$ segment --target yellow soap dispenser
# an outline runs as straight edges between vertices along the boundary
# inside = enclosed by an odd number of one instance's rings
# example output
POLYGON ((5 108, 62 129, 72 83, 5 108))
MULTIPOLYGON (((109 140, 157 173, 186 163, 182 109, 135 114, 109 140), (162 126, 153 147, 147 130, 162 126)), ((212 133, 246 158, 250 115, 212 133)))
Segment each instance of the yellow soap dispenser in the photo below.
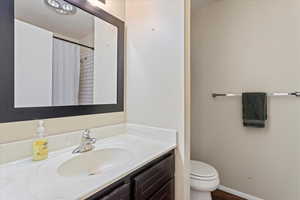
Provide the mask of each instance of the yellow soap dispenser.
POLYGON ((43 160, 48 158, 48 142, 46 138, 45 137, 45 133, 44 122, 45 121, 41 120, 39 121, 38 122, 37 133, 37 137, 38 137, 33 143, 33 159, 34 161, 38 161, 43 160))

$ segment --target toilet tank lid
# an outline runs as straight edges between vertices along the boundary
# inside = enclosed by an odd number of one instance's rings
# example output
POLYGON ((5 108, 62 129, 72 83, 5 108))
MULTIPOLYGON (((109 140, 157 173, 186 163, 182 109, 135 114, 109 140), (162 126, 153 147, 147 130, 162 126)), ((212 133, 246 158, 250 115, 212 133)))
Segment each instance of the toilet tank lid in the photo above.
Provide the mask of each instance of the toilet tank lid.
POLYGON ((191 163, 191 175, 199 177, 213 177, 218 176, 218 173, 216 169, 210 165, 199 161, 196 161, 192 160, 191 163))

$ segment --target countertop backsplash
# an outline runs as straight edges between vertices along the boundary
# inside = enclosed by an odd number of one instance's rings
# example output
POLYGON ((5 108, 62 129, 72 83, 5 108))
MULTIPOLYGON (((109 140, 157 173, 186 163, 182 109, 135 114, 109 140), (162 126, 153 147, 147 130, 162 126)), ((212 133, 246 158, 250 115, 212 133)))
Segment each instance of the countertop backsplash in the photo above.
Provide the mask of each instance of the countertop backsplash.
MULTIPOLYGON (((0 144, 0 164, 3 164, 30 157, 32 154, 32 144, 35 139, 34 137, 33 139, 25 140, 9 143, 4 144, 0 144)), ((48 144, 49 152, 51 152, 59 150, 76 145, 79 145, 81 137, 83 130, 79 130, 81 131, 68 132, 64 134, 50 136, 46 137, 48 140, 48 144)), ((125 134, 127 126, 125 123, 116 125, 108 126, 98 128, 94 128, 90 129, 91 131, 91 136, 97 138, 98 140, 109 137, 121 134, 125 134)))

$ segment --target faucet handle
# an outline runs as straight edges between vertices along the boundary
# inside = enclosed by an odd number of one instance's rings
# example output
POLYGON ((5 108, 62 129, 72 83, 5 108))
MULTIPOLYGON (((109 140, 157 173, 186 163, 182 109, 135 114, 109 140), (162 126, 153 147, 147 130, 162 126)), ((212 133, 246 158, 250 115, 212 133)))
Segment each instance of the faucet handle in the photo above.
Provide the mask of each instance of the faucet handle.
POLYGON ((87 141, 91 144, 97 143, 96 142, 96 138, 92 138, 90 135, 91 131, 89 129, 85 129, 82 136, 82 141, 85 141, 83 142, 87 141))
POLYGON ((89 129, 85 129, 82 136, 85 138, 90 138, 90 130, 89 129))

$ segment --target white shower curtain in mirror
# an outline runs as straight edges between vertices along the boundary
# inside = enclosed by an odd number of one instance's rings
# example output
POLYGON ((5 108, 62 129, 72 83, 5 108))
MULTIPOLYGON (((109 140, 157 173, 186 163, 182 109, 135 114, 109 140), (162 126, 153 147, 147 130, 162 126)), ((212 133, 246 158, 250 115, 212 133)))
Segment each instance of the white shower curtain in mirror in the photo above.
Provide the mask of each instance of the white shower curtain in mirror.
POLYGON ((52 90, 52 104, 55 106, 78 105, 79 93, 80 64, 80 47, 76 44, 53 38, 53 57, 52 90))

